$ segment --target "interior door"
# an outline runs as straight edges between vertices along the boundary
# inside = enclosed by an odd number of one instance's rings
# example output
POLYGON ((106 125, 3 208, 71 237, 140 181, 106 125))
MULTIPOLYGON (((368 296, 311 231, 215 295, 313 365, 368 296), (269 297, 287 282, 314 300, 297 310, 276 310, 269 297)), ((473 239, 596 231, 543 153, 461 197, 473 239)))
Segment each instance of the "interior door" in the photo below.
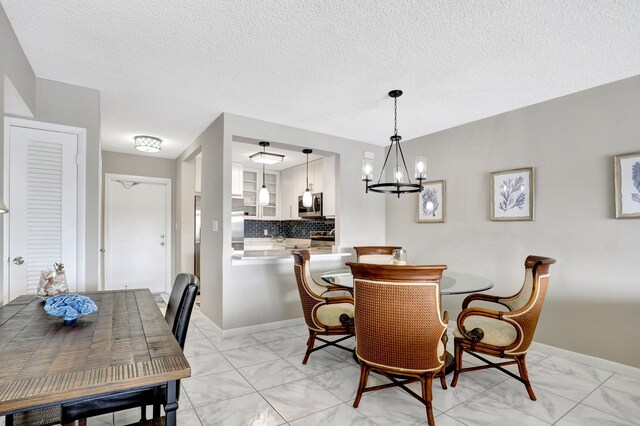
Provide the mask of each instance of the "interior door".
POLYGON ((74 134, 12 126, 9 133, 9 206, 10 210, 9 223, 9 301, 22 294, 35 294, 42 269, 53 269, 55 262, 61 262, 65 265, 66 276, 70 291, 77 291, 77 231, 76 227, 77 211, 77 162, 78 136, 74 134))
POLYGON ((106 181, 105 218, 105 286, 107 290, 147 288, 156 293, 169 291, 168 282, 169 263, 168 258, 170 241, 168 237, 170 216, 168 209, 170 194, 169 180, 148 181, 141 177, 131 176, 119 178, 107 175, 106 181))

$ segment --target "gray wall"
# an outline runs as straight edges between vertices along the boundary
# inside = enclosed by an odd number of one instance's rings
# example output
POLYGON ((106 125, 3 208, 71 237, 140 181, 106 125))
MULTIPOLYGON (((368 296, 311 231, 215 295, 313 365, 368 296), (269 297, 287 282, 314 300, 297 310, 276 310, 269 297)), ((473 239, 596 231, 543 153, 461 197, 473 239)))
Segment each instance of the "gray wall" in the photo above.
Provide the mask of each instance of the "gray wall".
MULTIPOLYGON (((4 11, 0 5, 0 126, 0 189, 1 199, 7 202, 7 198, 4 193, 4 118, 5 114, 4 107, 4 74, 8 76, 31 111, 35 111, 35 92, 36 80, 35 75, 20 45, 4 11)), ((5 232, 3 221, 0 221, 0 240, 4 239, 5 232)), ((0 277, 3 277, 5 263, 0 261, 0 277)), ((3 289, 0 286, 0 303, 2 300, 3 289)), ((4 253, 0 258, 5 258, 4 253)))
MULTIPOLYGON (((488 276, 497 284, 491 293, 505 296, 514 293, 522 284, 524 259, 529 253, 555 257, 558 263, 551 268, 550 288, 535 339, 542 343, 635 366, 640 367, 640 266, 639 260, 640 220, 614 220, 613 155, 640 151, 640 76, 584 91, 405 142, 405 155, 412 158, 419 153, 428 155, 429 179, 446 179, 447 218, 444 224, 416 224, 417 197, 387 198, 386 236, 388 244, 403 244, 413 263, 445 263, 452 270, 488 276), (536 219, 532 222, 490 222, 489 217, 489 172, 530 166, 536 167, 536 219)), ((445 308, 457 315, 462 298, 444 298, 445 308)))
MULTIPOLYGON (((201 303, 202 311, 222 328, 231 328, 235 326, 229 318, 236 317, 242 313, 224 311, 224 298, 242 297, 237 292, 239 287, 234 285, 231 269, 231 165, 232 137, 237 136, 260 140, 266 140, 291 147, 308 148, 337 154, 336 171, 339 184, 336 189, 336 230, 338 243, 345 248, 360 244, 384 244, 385 197, 378 194, 365 194, 361 178, 361 163, 364 150, 375 153, 376 169, 380 170, 383 160, 383 151, 381 147, 341 138, 225 113, 216 119, 177 160, 178 200, 188 201, 193 189, 192 170, 189 161, 197 152, 202 151, 202 188, 201 303), (211 228, 213 219, 218 221, 220 231, 214 232, 211 228)), ((184 246, 192 241, 190 213, 180 208, 177 241, 184 246)), ((188 267, 190 260, 180 257, 179 270, 188 267)))
MULTIPOLYGON (((0 71, 8 76, 25 103, 33 113, 33 120, 85 128, 87 132, 86 164, 87 170, 86 195, 86 231, 85 235, 86 281, 86 290, 98 289, 99 268, 98 264, 99 252, 98 239, 99 231, 100 151, 100 95, 97 90, 36 78, 34 73, 14 33, 3 9, 0 6, 0 71)), ((4 119, 0 123, 0 183, 3 178, 4 128, 4 119)), ((0 78, 0 99, 4 99, 4 78, 0 78)), ((0 102, 3 116, 5 115, 4 102, 0 102)), ((0 238, 4 238, 5 229, 0 229, 0 238)), ((0 261, 0 273, 3 273, 4 263, 0 261)), ((0 185, 0 191, 4 186, 0 185)))
MULTIPOLYGON (((102 183, 104 188, 104 174, 109 173, 151 177, 166 178, 171 179, 171 204, 172 208, 171 215, 172 219, 171 224, 172 257, 171 272, 172 277, 175 276, 175 264, 176 244, 175 240, 176 218, 176 204, 176 162, 173 160, 140 155, 103 151, 102 154, 102 183)), ((102 238, 104 242, 104 213, 105 207, 103 190, 102 197, 101 222, 103 225, 101 230, 102 238)))
POLYGON ((98 290, 99 278, 99 244, 100 186, 101 180, 100 171, 100 128, 101 124, 100 107, 100 93, 96 90, 55 81, 37 78, 36 84, 37 96, 35 120, 78 127, 86 129, 86 177, 85 206, 86 212, 85 253, 86 291, 98 290))

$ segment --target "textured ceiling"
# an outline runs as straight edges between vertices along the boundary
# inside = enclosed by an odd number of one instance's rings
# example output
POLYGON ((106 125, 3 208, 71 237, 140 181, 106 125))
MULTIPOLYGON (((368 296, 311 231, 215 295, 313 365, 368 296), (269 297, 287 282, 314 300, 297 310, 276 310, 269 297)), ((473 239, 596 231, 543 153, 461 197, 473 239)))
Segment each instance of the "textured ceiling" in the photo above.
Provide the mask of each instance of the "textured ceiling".
POLYGON ((414 1, 316 0, 191 0, 116 0, 102 1, 0 0, 37 76, 98 89, 102 92, 103 149, 132 152, 132 135, 150 133, 166 140, 161 156, 174 158, 222 111, 383 145, 392 131, 392 103, 385 93, 398 87, 406 92, 399 102, 399 132, 405 140, 640 73, 640 1, 571 0, 414 1))

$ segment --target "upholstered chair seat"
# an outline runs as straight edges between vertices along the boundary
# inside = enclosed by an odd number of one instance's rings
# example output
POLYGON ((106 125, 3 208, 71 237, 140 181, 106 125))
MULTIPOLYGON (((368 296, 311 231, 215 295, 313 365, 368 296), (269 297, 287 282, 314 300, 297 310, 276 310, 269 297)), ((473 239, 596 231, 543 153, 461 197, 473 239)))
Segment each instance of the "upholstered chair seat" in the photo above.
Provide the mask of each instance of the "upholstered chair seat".
MULTIPOLYGON (((514 343, 517 338, 517 332, 514 326, 507 322, 491 318, 480 316, 469 316, 464 319, 463 326, 468 332, 477 328, 482 329, 484 336, 478 340, 479 342, 495 346, 505 347, 514 343)), ((457 327, 454 332, 454 337, 459 338, 464 338, 464 336, 460 330, 457 327)))
POLYGON ((340 316, 344 314, 348 315, 348 317, 353 318, 354 316, 354 305, 351 303, 337 303, 333 304, 329 304, 320 306, 316 311, 316 316, 319 322, 327 326, 341 326, 340 316))

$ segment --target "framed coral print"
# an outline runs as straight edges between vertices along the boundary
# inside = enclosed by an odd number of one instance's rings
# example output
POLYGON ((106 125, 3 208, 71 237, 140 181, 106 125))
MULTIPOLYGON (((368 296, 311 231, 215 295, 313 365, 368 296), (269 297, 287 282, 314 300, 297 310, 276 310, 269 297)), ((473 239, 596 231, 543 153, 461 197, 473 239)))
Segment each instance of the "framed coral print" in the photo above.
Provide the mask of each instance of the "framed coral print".
POLYGON ((616 156, 614 158, 615 180, 615 196, 616 218, 640 218, 640 153, 636 153, 616 156))
POLYGON ((422 190, 418 195, 418 211, 417 222, 426 223, 445 223, 445 181, 443 180, 424 182, 422 190))
POLYGON ((532 167, 526 168, 495 172, 491 173, 491 221, 530 221, 534 220, 534 171, 532 167))

